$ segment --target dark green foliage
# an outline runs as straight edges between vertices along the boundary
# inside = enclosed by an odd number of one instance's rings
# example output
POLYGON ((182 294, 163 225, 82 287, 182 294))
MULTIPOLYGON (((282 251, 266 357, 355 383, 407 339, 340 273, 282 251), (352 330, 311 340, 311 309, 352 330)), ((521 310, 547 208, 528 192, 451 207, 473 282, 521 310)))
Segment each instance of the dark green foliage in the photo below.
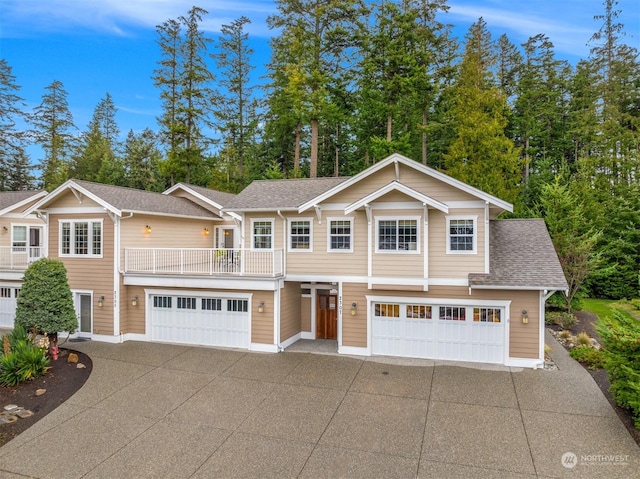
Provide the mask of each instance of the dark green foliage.
POLYGON ((545 323, 550 324, 554 324, 558 325, 567 330, 576 324, 577 320, 573 313, 558 311, 554 311, 550 312, 547 312, 545 316, 545 323))
POLYGON ((605 357, 604 353, 600 350, 595 349, 589 346, 579 346, 574 348, 569 351, 569 355, 576 360, 581 363, 587 364, 590 369, 599 369, 604 367, 605 357))
POLYGON ((17 325, 12 332, 7 335, 10 346, 10 352, 7 354, 0 354, 0 385, 7 386, 14 386, 20 383, 43 375, 48 370, 49 359, 46 354, 45 350, 34 345, 30 340, 24 327, 17 325))
POLYGON ((53 259, 44 258, 30 264, 24 275, 23 285, 17 301, 16 317, 15 321, 16 325, 23 325, 28 331, 33 329, 46 334, 53 334, 64 331, 73 332, 78 326, 71 293, 68 283, 66 269, 61 261, 53 259))
POLYGON ((630 410, 634 418, 635 426, 640 429, 640 322, 615 310, 612 317, 601 318, 597 325, 597 330, 602 340, 604 348, 605 362, 604 366, 608 373, 611 385, 610 392, 617 403, 621 406, 630 410))

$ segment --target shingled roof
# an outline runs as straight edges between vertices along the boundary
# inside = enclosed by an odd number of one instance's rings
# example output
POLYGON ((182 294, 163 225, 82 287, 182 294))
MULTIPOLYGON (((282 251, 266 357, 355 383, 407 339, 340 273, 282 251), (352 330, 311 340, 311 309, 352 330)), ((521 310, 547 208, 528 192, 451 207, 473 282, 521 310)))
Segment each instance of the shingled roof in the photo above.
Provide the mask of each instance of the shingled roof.
POLYGON ((130 212, 138 212, 152 214, 161 214, 184 217, 194 217, 221 218, 217 215, 185 198, 166 195, 159 193, 140 190, 79 180, 70 180, 75 184, 96 196, 118 210, 130 212))
POLYGON ((263 210, 294 209, 347 180, 349 177, 326 177, 322 178, 311 178, 276 180, 259 180, 253 182, 226 204, 224 209, 232 211, 263 210))
POLYGON ((540 219, 510 219, 508 220, 494 220, 490 222, 490 274, 469 273, 469 284, 472 288, 503 287, 528 288, 556 290, 568 290, 568 285, 544 221, 540 219))
POLYGON ((190 184, 179 183, 178 185, 184 188, 193 190, 195 192, 216 203, 223 206, 223 207, 230 203, 236 195, 232 193, 224 192, 219 191, 203 187, 190 184))
POLYGON ((42 191, 9 191, 5 192, 0 192, 0 211, 3 211, 27 200, 38 195, 42 194, 42 191))

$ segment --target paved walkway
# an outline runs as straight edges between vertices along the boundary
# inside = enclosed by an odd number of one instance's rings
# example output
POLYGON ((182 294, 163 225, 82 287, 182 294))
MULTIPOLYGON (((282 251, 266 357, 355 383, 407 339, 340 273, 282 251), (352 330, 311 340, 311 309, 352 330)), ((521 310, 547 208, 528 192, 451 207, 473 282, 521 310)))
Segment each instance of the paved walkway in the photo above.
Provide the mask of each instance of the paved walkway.
POLYGON ((359 477, 364 478, 541 478, 562 477, 627 478, 640 477, 640 451, 591 378, 552 338, 558 371, 539 371, 500 367, 472 367, 452 363, 354 358, 296 352, 271 354, 134 342, 115 345, 95 342, 75 343, 74 347, 91 355, 94 370, 84 387, 67 402, 0 449, 0 477, 109 478, 359 477))

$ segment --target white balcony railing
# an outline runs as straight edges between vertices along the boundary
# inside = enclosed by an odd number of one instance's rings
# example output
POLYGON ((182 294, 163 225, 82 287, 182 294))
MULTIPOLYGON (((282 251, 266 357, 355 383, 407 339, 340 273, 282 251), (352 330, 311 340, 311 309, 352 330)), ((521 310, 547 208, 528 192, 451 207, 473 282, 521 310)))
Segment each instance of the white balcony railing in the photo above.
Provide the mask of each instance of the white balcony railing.
POLYGON ((125 262, 124 269, 125 273, 143 273, 163 275, 217 275, 258 276, 275 277, 283 274, 283 250, 215 249, 185 248, 125 248, 125 262))
POLYGON ((46 256, 46 250, 42 247, 20 247, 4 246, 0 248, 0 270, 26 270, 26 269, 30 263, 46 256))

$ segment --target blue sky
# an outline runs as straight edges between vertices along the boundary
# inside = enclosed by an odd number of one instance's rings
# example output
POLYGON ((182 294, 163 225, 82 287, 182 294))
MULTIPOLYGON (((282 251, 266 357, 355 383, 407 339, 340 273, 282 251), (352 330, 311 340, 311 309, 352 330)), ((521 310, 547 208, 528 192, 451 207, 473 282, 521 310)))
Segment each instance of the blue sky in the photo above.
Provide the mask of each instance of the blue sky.
MULTIPOLYGON (((0 4, 0 57, 7 60, 21 88, 20 94, 31 108, 39 104, 45 87, 55 80, 62 81, 69 95, 68 100, 77 127, 84 131, 97 103, 109 92, 118 108, 117 121, 124 136, 131 129, 139 131, 146 127, 157 129, 156 117, 160 114, 159 91, 153 87, 151 76, 160 55, 156 42, 155 26, 168 19, 183 15, 195 4, 209 11, 202 28, 214 37, 222 26, 245 14, 253 22, 247 27, 255 53, 254 63, 261 66, 269 60, 268 42, 271 33, 266 25, 266 16, 277 12, 273 0, 88 0, 2 0, 0 4)), ((514 44, 520 44, 538 33, 545 33, 555 45, 558 57, 574 63, 590 54, 587 42, 600 25, 592 17, 603 12, 602 0, 449 0, 450 11, 440 19, 454 25, 456 35, 463 37, 469 26, 482 15, 496 40, 504 32, 514 44)), ((636 0, 619 0, 617 9, 623 10, 619 19, 625 26, 627 43, 640 49, 640 2, 636 0)))

